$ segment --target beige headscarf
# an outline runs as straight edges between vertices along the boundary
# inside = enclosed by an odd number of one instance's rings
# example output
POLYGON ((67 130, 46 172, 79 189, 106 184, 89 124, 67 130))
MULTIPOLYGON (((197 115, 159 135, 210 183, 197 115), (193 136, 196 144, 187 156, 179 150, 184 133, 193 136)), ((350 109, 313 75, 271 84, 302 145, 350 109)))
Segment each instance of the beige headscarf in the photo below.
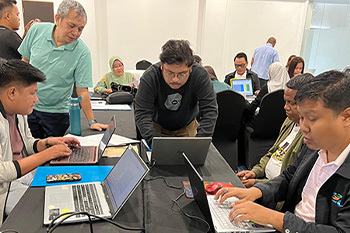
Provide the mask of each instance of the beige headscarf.
POLYGON ((288 73, 284 65, 281 65, 283 64, 279 62, 275 62, 269 66, 268 75, 269 75, 269 79, 267 83, 268 91, 269 93, 280 89, 285 89, 286 85, 286 84, 290 78, 289 77, 288 73))

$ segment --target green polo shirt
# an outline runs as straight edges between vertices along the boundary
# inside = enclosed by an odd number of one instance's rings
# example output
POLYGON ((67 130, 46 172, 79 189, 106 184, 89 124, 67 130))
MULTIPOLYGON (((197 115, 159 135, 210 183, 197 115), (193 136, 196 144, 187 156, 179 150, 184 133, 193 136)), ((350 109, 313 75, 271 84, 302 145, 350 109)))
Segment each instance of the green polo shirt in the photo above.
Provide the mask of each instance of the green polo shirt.
POLYGON ((35 23, 30 29, 18 50, 22 56, 30 60, 30 64, 39 69, 46 75, 46 83, 38 83, 38 88, 37 95, 40 101, 35 105, 34 109, 39 111, 51 113, 68 113, 69 105, 69 99, 72 94, 74 81, 77 87, 92 87, 92 72, 91 55, 88 48, 81 39, 65 45, 57 47, 52 36, 55 25, 51 23, 35 23))

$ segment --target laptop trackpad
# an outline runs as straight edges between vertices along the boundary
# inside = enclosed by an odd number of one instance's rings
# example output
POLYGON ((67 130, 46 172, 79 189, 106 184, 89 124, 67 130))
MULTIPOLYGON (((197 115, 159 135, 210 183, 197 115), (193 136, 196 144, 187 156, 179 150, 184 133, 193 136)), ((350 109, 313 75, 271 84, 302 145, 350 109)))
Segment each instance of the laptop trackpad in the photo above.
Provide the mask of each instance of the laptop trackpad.
POLYGON ((62 203, 69 203, 71 202, 71 198, 69 197, 71 197, 69 193, 56 193, 54 194, 50 194, 49 197, 49 201, 50 199, 49 203, 55 203, 56 205, 62 203))

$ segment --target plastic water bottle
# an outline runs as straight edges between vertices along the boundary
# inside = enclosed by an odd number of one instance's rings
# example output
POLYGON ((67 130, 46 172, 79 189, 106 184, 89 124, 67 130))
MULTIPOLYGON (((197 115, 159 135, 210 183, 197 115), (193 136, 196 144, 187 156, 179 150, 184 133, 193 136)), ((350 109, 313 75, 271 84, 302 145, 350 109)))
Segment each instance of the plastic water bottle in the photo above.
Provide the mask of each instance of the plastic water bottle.
POLYGON ((79 98, 71 98, 70 101, 69 111, 70 129, 70 133, 76 135, 81 135, 81 123, 80 112, 79 101, 83 100, 82 99, 82 97, 77 97, 79 98))

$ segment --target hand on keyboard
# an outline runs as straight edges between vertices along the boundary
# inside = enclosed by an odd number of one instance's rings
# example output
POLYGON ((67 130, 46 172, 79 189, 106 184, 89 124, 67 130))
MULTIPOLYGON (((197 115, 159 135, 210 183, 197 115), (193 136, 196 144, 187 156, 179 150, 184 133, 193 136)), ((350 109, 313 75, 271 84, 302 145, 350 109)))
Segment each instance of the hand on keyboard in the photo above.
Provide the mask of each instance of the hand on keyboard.
POLYGON ((215 200, 219 200, 219 204, 221 204, 227 199, 231 197, 237 197, 239 200, 236 201, 237 204, 240 203, 248 201, 254 201, 262 196, 260 189, 256 188, 252 187, 254 188, 245 189, 233 187, 234 188, 225 187, 227 188, 223 188, 218 191, 215 196, 215 200))
POLYGON ((50 158, 48 160, 56 159, 56 158, 60 157, 64 156, 62 157, 68 156, 72 153, 71 149, 66 145, 68 144, 58 144, 44 150, 43 152, 47 152, 47 156, 50 158))

